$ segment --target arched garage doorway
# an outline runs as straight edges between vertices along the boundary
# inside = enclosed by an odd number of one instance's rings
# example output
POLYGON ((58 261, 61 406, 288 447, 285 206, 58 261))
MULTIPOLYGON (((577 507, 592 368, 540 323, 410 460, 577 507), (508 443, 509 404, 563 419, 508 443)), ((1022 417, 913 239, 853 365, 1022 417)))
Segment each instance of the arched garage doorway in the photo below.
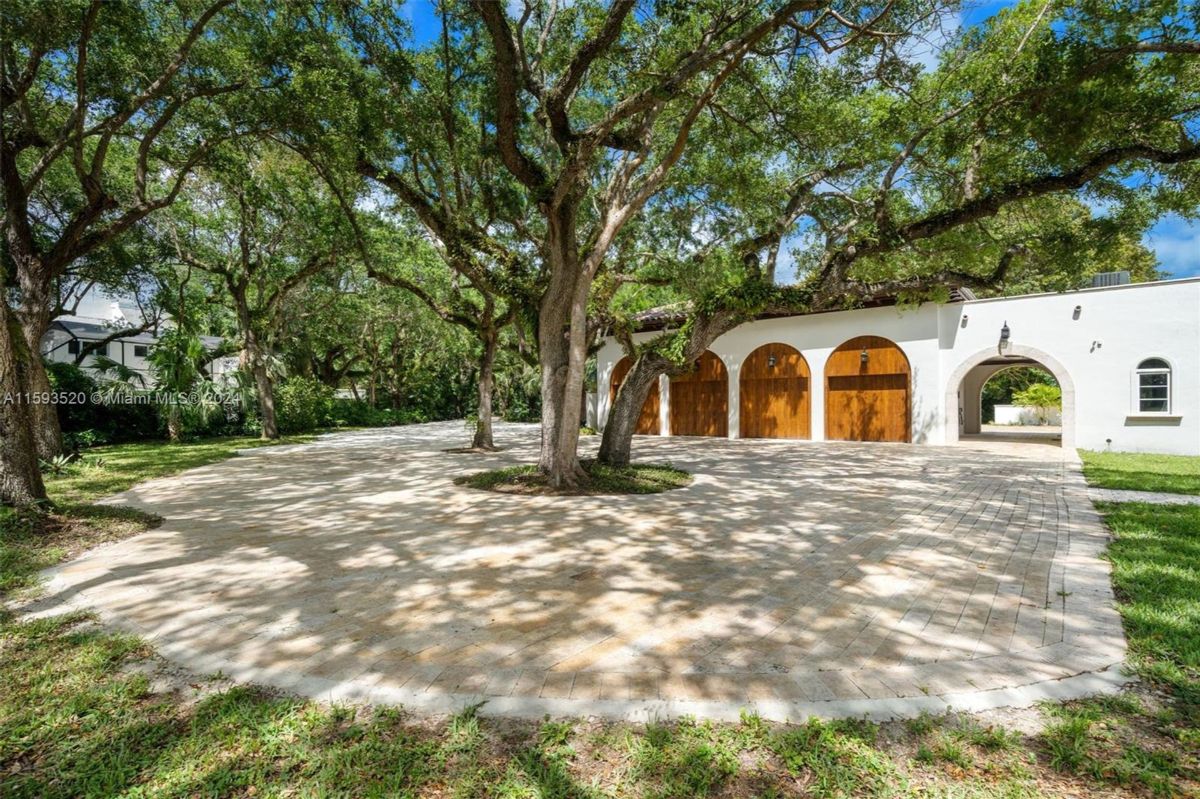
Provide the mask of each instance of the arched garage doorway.
POLYGON ((843 343, 830 356, 825 366, 826 390, 826 439, 833 440, 908 442, 911 434, 910 369, 907 358, 895 343, 885 338, 874 336, 860 336, 843 343))
POLYGON ((705 351, 698 361, 694 370, 686 374, 675 376, 670 379, 669 405, 670 433, 677 436, 703 436, 724 437, 728 436, 728 380, 727 371, 722 361, 710 351, 705 351))
POLYGON ((945 426, 947 443, 957 443, 963 435, 969 436, 979 432, 981 417, 980 394, 985 383, 995 374, 1013 366, 1028 365, 1042 369, 1053 375, 1061 391, 1061 447, 1071 450, 1075 445, 1075 389, 1069 374, 1059 361, 1041 350, 1010 342, 1001 357, 994 347, 978 352, 960 364, 950 376, 946 386, 945 399, 945 426))
MULTIPOLYGON (((660 431, 660 394, 657 380, 654 382, 642 407, 635 430, 635 434, 658 435, 660 431)), ((619 361, 614 368, 610 382, 610 394, 609 401, 611 406, 619 389, 632 367, 632 361, 627 355, 619 361)))
POLYGON ((739 373, 740 419, 740 437, 745 438, 778 438, 807 439, 811 437, 810 420, 810 371, 807 362, 798 350, 786 344, 772 343, 757 348, 744 361, 739 373))

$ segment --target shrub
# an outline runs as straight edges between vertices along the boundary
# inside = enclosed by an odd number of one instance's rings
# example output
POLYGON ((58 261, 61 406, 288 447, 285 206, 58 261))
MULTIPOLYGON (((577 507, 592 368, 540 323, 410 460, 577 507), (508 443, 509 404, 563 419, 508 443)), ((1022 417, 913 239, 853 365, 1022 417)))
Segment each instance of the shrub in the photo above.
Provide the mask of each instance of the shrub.
POLYGON ((105 410, 103 406, 91 403, 90 397, 97 389, 97 381, 73 363, 59 362, 47 362, 46 366, 48 378, 53 391, 60 394, 83 395, 89 399, 83 403, 61 403, 56 406, 60 427, 66 433, 105 427, 105 410))
POLYGON ((334 399, 333 410, 334 423, 338 426, 371 427, 396 425, 391 411, 387 409, 373 408, 367 403, 359 400, 349 399, 334 399))
POLYGON ((1057 386, 1042 384, 1034 384, 1023 390, 1014 393, 1013 400, 1016 405, 1029 407, 1033 408, 1039 420, 1043 424, 1048 422, 1051 410, 1061 408, 1061 389, 1057 386))
POLYGON ((67 450, 74 451, 104 444, 109 442, 110 438, 105 432, 89 428, 84 430, 72 432, 65 432, 63 436, 64 445, 67 450))
POLYGON ((1057 408, 1061 406, 1061 389, 1057 386, 1042 384, 1034 384, 1023 390, 1014 393, 1013 400, 1015 405, 1043 408, 1057 408))
POLYGON ((106 443, 151 439, 159 436, 159 424, 156 408, 150 404, 93 403, 90 398, 106 384, 101 384, 80 367, 64 362, 47 362, 46 367, 52 390, 61 394, 84 395, 87 399, 82 403, 60 403, 56 407, 65 445, 71 450, 106 443))
POLYGON ((277 422, 280 432, 286 433, 310 432, 318 427, 331 424, 333 420, 333 389, 314 379, 296 376, 288 378, 278 385, 275 392, 277 422))

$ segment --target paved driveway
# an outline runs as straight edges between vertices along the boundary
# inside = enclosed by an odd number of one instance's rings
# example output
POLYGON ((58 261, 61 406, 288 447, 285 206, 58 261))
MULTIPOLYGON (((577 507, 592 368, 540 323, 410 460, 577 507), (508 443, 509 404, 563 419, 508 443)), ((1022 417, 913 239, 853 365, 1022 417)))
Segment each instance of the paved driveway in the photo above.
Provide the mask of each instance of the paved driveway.
POLYGON ((88 554, 54 571, 49 601, 97 608, 104 618, 147 635, 165 655, 201 672, 217 671, 319 697, 395 702, 430 711, 450 710, 483 697, 490 712, 648 717, 687 713, 724 719, 751 705, 770 718, 801 719, 813 714, 894 716, 953 706, 979 708, 1112 689, 1125 648, 1101 552, 1107 538, 1075 469, 1054 448, 981 450, 903 445, 638 438, 634 457, 677 464, 697 475, 692 487, 655 496, 567 498, 506 496, 455 487, 454 475, 535 458, 536 427, 502 425, 497 434, 505 452, 486 456, 442 452, 467 439, 460 422, 338 434, 307 445, 267 449, 135 488, 115 499, 165 516, 163 527, 88 554))

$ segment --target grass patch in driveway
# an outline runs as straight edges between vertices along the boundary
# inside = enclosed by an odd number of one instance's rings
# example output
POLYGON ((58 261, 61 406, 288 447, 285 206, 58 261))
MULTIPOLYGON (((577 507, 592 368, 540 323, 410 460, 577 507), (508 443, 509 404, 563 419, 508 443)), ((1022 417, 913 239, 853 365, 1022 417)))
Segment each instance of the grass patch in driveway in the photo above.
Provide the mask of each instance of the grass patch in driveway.
POLYGON ((575 488, 560 489, 550 486, 545 476, 533 465, 514 466, 471 474, 456 479, 455 484, 503 493, 529 495, 595 495, 652 494, 685 487, 693 482, 690 474, 669 465, 647 464, 635 464, 625 467, 613 467, 600 464, 592 460, 583 460, 581 464, 588 477, 575 488))
POLYGON ((1100 488, 1199 495, 1200 491, 1200 456, 1191 456, 1079 450, 1085 476, 1090 485, 1100 488))

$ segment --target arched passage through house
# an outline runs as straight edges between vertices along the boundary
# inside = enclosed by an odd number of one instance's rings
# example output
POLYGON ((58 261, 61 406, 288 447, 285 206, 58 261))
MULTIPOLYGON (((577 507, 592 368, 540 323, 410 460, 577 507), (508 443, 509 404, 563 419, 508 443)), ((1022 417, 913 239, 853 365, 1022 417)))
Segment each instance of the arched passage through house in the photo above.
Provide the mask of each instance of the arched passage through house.
MULTIPOLYGON (((641 409, 635 430, 635 434, 658 435, 660 431, 660 394, 657 379, 651 387, 641 409)), ((614 367, 610 381, 609 407, 611 408, 618 392, 634 362, 626 355, 614 367)))
POLYGON ((1064 448, 1073 448, 1075 437, 1075 394, 1073 382, 1064 367, 1050 355, 1035 348, 1012 344, 1002 354, 993 349, 981 351, 964 361, 951 375, 946 389, 946 435, 948 444, 963 440, 999 440, 1060 445, 1064 448), (984 388, 990 380, 1014 368, 1033 368, 1049 373, 1057 383, 1061 393, 1060 425, 1009 425, 1002 429, 997 425, 984 425, 982 396, 984 388))
POLYGON ((726 437, 728 433, 728 373, 722 360, 710 351, 704 351, 692 371, 671 377, 669 388, 669 410, 670 434, 674 436, 695 436, 726 437))
POLYGON ((780 343, 771 343, 756 348, 744 361, 739 371, 739 425, 741 438, 776 438, 807 439, 811 437, 811 399, 809 366, 801 353, 793 347, 780 343))

